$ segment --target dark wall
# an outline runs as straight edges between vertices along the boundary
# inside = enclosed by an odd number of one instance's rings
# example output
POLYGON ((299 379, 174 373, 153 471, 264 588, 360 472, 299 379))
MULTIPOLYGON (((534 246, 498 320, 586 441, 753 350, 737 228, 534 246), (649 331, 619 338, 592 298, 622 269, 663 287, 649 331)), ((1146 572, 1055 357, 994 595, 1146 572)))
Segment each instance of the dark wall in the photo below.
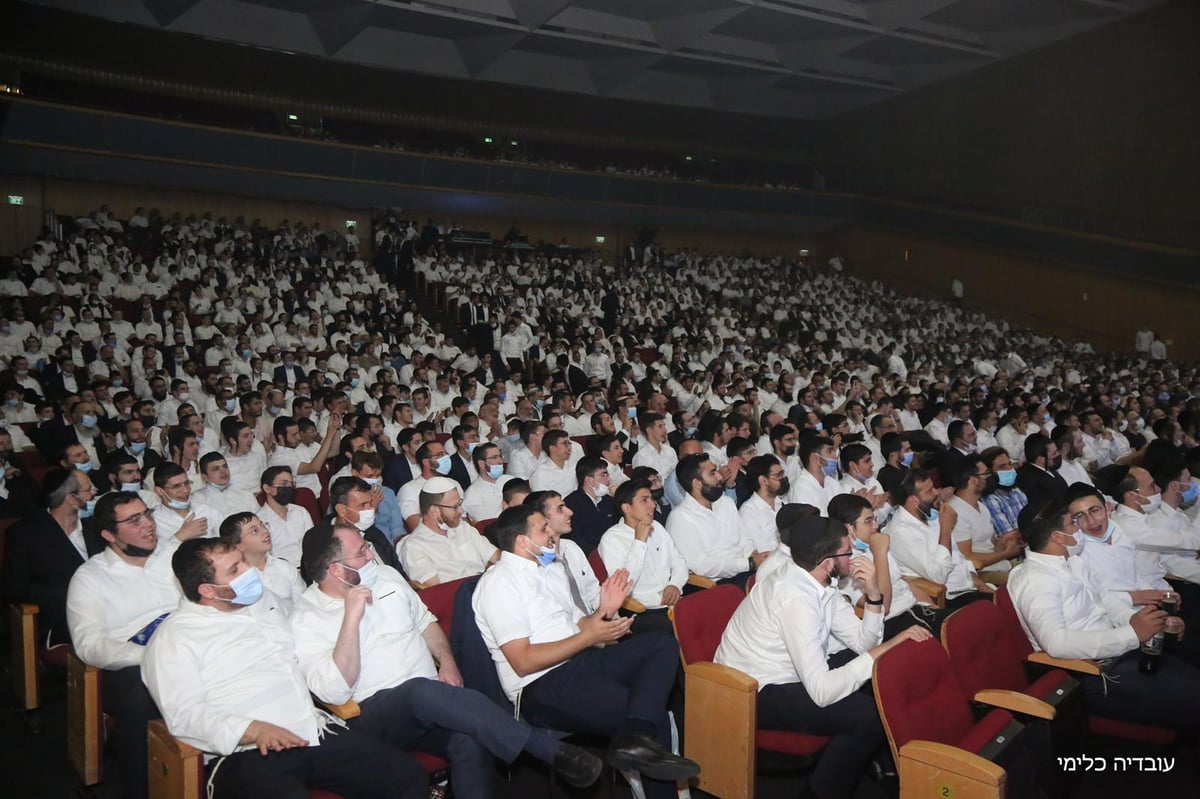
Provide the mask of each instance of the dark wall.
POLYGON ((829 173, 850 175, 856 189, 869 188, 900 196, 921 197, 1001 208, 1039 207, 1041 214, 1027 208, 1023 218, 1182 245, 1200 244, 1200 100, 1200 2, 1176 0, 1080 36, 849 114, 825 124, 821 151, 829 173), (1081 211, 1096 219, 1060 218, 1058 211, 1081 211))

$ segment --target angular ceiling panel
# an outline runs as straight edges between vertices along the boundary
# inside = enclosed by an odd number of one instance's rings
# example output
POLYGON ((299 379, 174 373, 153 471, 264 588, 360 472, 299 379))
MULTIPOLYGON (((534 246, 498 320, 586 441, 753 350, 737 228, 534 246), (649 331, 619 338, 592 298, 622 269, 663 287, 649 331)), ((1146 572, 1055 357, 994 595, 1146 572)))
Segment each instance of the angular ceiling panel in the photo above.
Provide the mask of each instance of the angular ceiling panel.
POLYGON ((671 104, 804 119, 827 118, 1077 34, 1166 0, 104 0, 23 0, 30 3, 133 24, 255 46, 411 72, 490 81, 671 104))

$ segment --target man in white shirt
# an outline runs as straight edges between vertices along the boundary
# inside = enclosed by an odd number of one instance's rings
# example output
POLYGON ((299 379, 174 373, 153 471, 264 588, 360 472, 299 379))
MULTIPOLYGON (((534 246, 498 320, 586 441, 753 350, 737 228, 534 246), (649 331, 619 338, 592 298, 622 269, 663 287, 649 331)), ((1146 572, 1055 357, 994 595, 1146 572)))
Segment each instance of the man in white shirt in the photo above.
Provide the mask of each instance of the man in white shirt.
POLYGON ((416 528, 421 519, 419 496, 426 481, 438 476, 449 476, 452 466, 451 456, 446 452, 443 444, 436 441, 427 441, 416 450, 416 461, 420 468, 419 474, 414 474, 412 479, 403 484, 397 494, 397 499, 406 528, 410 531, 416 528))
POLYGON ((258 570, 263 585, 280 603, 285 615, 289 614, 306 588, 298 572, 297 563, 287 561, 273 554, 271 533, 261 519, 251 512, 244 511, 231 514, 223 521, 219 529, 220 537, 238 549, 248 565, 258 570))
POLYGON ((624 568, 633 584, 631 596, 648 609, 635 617, 634 631, 640 633, 656 629, 670 633, 672 626, 665 609, 673 607, 680 597, 688 578, 687 564, 664 527, 654 519, 657 506, 648 480, 629 480, 616 490, 614 500, 622 515, 622 519, 603 534, 598 548, 606 570, 612 574, 624 568))
POLYGON ((574 466, 571 460, 571 441, 569 436, 564 430, 547 430, 543 436, 542 443, 546 458, 538 463, 529 478, 532 491, 554 491, 565 497, 575 491, 578 487, 574 466))
POLYGON ((98 500, 94 516, 95 527, 108 547, 79 567, 71 579, 67 595, 67 621, 76 654, 86 663, 104 670, 103 709, 118 719, 116 740, 123 795, 141 798, 147 796, 146 767, 146 723, 160 716, 138 673, 149 641, 164 618, 175 609, 180 597, 171 568, 172 554, 186 535, 198 534, 196 525, 161 542, 156 534, 154 517, 136 493, 113 492, 98 500))
POLYGON ((424 482, 418 497, 421 521, 410 534, 399 539, 395 546, 397 555, 409 579, 425 587, 480 574, 499 560, 500 552, 465 519, 460 485, 449 477, 435 476, 424 482))
POLYGON ((552 579, 548 568, 557 557, 552 530, 545 516, 532 506, 521 505, 504 510, 494 527, 502 550, 501 561, 481 578, 472 600, 481 635, 493 658, 503 690, 511 701, 520 703, 522 716, 532 724, 560 730, 612 736, 604 759, 615 770, 640 772, 648 799, 675 799, 675 782, 698 774, 696 763, 671 754, 667 702, 678 668, 678 647, 672 636, 660 632, 637 635, 617 646, 599 647, 595 644, 616 642, 627 635, 634 620, 615 615, 632 587, 627 572, 618 569, 602 586, 599 610, 589 613, 579 598, 573 598, 563 580, 552 579))
POLYGON ((321 494, 320 471, 328 458, 334 451, 342 424, 341 414, 335 412, 331 417, 317 454, 309 461, 299 448, 300 442, 298 423, 293 418, 283 416, 276 418, 273 424, 273 433, 276 446, 270 456, 268 466, 286 466, 291 470, 298 488, 307 488, 317 496, 321 494))
POLYGON ((680 487, 686 492, 682 502, 668 517, 666 528, 691 571, 711 579, 737 584, 743 588, 754 570, 766 559, 770 552, 756 550, 753 541, 744 535, 735 501, 726 496, 718 471, 706 454, 687 455, 679 462, 676 473, 680 487))
POLYGON ((746 470, 747 483, 753 492, 739 509, 741 535, 752 542, 756 551, 773 552, 779 544, 779 532, 776 525, 776 517, 790 489, 790 481, 784 467, 774 455, 761 455, 751 460, 746 470))
POLYGON ((487 799, 495 795, 493 755, 510 764, 524 750, 558 768, 571 784, 581 788, 594 782, 603 766, 597 757, 516 720, 481 693, 462 687, 463 682, 442 627, 398 572, 380 564, 358 530, 341 524, 316 528, 304 538, 304 572, 312 581, 290 618, 299 662, 311 691, 321 700, 339 705, 354 699, 363 711, 350 726, 399 748, 429 751, 449 759, 453 783, 461 795, 487 799))
POLYGON ((180 532, 184 540, 196 537, 215 537, 225 516, 213 508, 193 500, 191 482, 184 469, 171 461, 155 467, 153 479, 154 489, 160 501, 159 507, 153 511, 159 539, 166 540, 180 532))
POLYGON ((254 513, 260 508, 253 494, 232 484, 229 468, 224 455, 218 452, 209 452, 199 459, 199 469, 206 483, 205 487, 193 493, 193 498, 201 504, 212 508, 222 520, 236 513, 254 513))
POLYGON ((465 512, 470 520, 477 522, 498 518, 502 508, 503 486, 514 476, 504 474, 504 465, 499 446, 489 443, 482 443, 472 453, 472 466, 478 477, 467 489, 463 497, 465 512))
POLYGON ((875 658, 905 640, 924 641, 932 637, 925 627, 911 626, 886 643, 882 643, 884 599, 871 560, 854 556, 845 525, 833 519, 811 517, 798 520, 788 532, 793 561, 759 582, 730 618, 714 660, 742 671, 757 679, 759 726, 833 737, 809 780, 810 794, 825 799, 846 799, 853 794, 863 770, 886 743, 873 696, 867 691, 875 658), (835 586, 846 577, 867 597, 861 621, 835 586))
POLYGON ((886 530, 890 538, 890 550, 900 567, 902 576, 923 578, 946 586, 946 607, 955 609, 978 599, 991 600, 992 589, 977 576, 974 566, 953 543, 953 524, 949 519, 941 520, 934 505, 938 498, 930 473, 914 468, 892 495, 897 508, 886 530))
MULTIPOLYGON (((429 779, 413 757, 350 728, 313 706, 304 677, 298 665, 291 630, 277 600, 262 588, 260 575, 227 540, 215 539, 187 542, 174 557, 175 571, 185 596, 147 649, 142 672, 147 687, 161 707, 168 730, 182 741, 216 757, 209 765, 209 792, 214 799, 245 796, 306 797, 309 789, 324 789, 344 795, 390 799, 426 799, 429 779)), ((145 739, 144 727, 137 732, 145 739)))
POLYGON ((1104 676, 1074 675, 1082 683, 1090 710, 1101 716, 1189 732, 1200 729, 1200 671, 1158 646, 1156 673, 1143 673, 1139 667, 1139 647, 1163 633, 1169 616, 1152 604, 1134 612, 1129 602, 1098 588, 1085 561, 1077 557, 1086 545, 1075 517, 1061 501, 1037 513, 1022 514, 1021 532, 1029 548, 1024 562, 1014 569, 1007 585, 1022 627, 1034 649, 1062 659, 1090 658, 1100 660, 1104 676))
POLYGON ((296 491, 293 475, 287 467, 278 466, 266 469, 260 477, 260 489, 264 496, 264 502, 255 512, 271 534, 273 555, 290 563, 294 568, 298 567, 301 554, 301 543, 305 532, 313 526, 314 521, 306 509, 294 503, 296 491))
POLYGON ((956 491, 948 502, 944 502, 940 512, 952 526, 952 535, 955 545, 975 568, 979 578, 994 586, 1005 585, 1011 566, 1009 559, 1019 555, 1022 549, 1018 534, 1010 533, 1002 537, 996 534, 991 513, 981 499, 993 474, 980 456, 972 454, 956 461, 957 474, 945 476, 952 481, 956 491))
POLYGON ((817 508, 823 516, 826 512, 829 500, 843 492, 838 476, 838 462, 833 439, 818 435, 810 435, 803 438, 799 445, 799 457, 802 468, 796 483, 792 485, 788 498, 789 502, 807 504, 817 508))
POLYGON ((1082 432, 1077 429, 1068 427, 1064 425, 1056 429, 1052 437, 1060 452, 1062 461, 1056 472, 1065 482, 1067 486, 1077 482, 1095 485, 1083 459, 1084 453, 1084 444, 1082 432))
POLYGON ((644 437, 638 443, 638 448, 632 460, 632 467, 648 466, 654 469, 664 479, 671 474, 679 460, 675 450, 668 444, 668 433, 664 417, 659 414, 647 413, 639 417, 638 423, 644 437))
POLYGON ((519 435, 523 446, 513 449, 508 461, 507 474, 528 480, 539 464, 545 460, 542 442, 546 429, 544 423, 534 420, 522 422, 519 435))

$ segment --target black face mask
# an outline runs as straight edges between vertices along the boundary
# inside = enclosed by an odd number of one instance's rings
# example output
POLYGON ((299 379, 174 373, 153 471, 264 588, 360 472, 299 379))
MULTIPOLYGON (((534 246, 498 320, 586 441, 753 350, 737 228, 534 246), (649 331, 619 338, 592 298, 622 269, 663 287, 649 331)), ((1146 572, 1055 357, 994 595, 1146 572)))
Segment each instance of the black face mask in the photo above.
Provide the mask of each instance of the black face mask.
POLYGON ((1063 462, 1061 457, 1059 457, 1050 462, 1047 467, 1049 471, 1055 471, 1061 468, 1062 462, 1063 462))
POLYGON ((787 476, 780 479, 780 485, 779 489, 776 493, 776 496, 783 496, 789 493, 790 489, 790 480, 787 476))
POLYGON ((785 457, 790 457, 794 455, 796 451, 796 445, 791 445, 793 446, 788 446, 784 448, 784 453, 785 457))
POLYGON ((282 505, 287 505, 292 504, 295 499, 297 489, 293 486, 284 486, 282 487, 277 487, 275 498, 276 502, 282 505))
POLYGON ((144 548, 116 539, 115 542, 120 550, 129 557, 136 558, 146 558, 153 554, 155 550, 144 548))
POLYGON ((661 488, 651 489, 652 498, 657 502, 661 501, 665 495, 665 489, 661 488))
POLYGON ((703 485, 701 489, 701 495, 710 502, 714 502, 720 499, 724 494, 724 490, 723 486, 713 486, 703 485))
POLYGON ((148 429, 154 427, 157 421, 156 416, 140 416, 139 419, 143 423, 144 427, 148 429))

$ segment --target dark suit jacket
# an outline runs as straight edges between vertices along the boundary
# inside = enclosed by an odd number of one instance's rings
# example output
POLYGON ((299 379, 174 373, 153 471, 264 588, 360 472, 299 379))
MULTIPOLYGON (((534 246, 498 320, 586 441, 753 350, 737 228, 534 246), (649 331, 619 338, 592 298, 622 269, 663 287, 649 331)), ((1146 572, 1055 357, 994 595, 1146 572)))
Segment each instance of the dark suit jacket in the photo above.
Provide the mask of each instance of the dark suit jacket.
POLYGON ((470 470, 474 469, 474 465, 463 459, 460 453, 455 450, 451 456, 451 468, 447 476, 459 483, 464 491, 471 486, 470 470))
POLYGON ((1045 471, 1032 464, 1026 464, 1017 470, 1017 485, 1026 495, 1028 499, 1028 505, 1035 508, 1052 499, 1059 499, 1063 497, 1068 487, 1064 479, 1055 473, 1045 471))
MULTIPOLYGON (((287 373, 288 369, 284 364, 274 369, 274 380, 276 383, 287 384, 287 373)), ((292 371, 295 377, 295 381, 302 381, 305 379, 303 371, 299 366, 293 364, 292 371)))
POLYGON ((384 485, 396 492, 406 483, 413 479, 411 467, 406 457, 402 453, 386 458, 382 477, 384 485))
MULTIPOLYGON (((34 514, 15 524, 6 533, 3 583, 6 603, 26 602, 36 604, 40 607, 39 620, 42 635, 49 632, 51 644, 69 643, 70 639, 66 621, 66 602, 68 585, 75 571, 84 561, 58 524, 45 509, 39 509, 34 514)), ((89 541, 89 556, 99 550, 89 541)))
POLYGON ((580 488, 564 498, 565 504, 573 511, 571 539, 580 547, 585 554, 589 554, 598 547, 601 538, 606 531, 621 518, 618 509, 610 496, 602 497, 597 504, 580 488))

